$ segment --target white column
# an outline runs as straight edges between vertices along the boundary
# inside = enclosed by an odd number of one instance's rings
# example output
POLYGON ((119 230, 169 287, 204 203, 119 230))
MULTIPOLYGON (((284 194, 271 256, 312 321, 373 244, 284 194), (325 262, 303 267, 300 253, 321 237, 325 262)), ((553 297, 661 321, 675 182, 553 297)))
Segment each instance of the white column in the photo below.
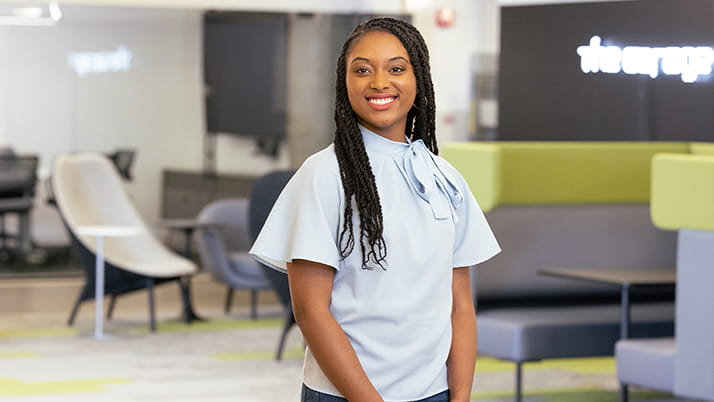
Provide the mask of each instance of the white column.
POLYGON ((499 35, 498 30, 499 10, 497 0, 437 0, 433 1, 411 0, 406 3, 406 12, 412 13, 415 26, 422 32, 430 48, 432 74, 435 86, 437 107, 437 134, 440 142, 460 141, 469 139, 469 126, 472 113, 473 68, 472 63, 475 55, 482 53, 497 53, 499 35), (435 14, 439 8, 451 8, 454 12, 454 23, 452 27, 441 28, 436 25, 435 14))
POLYGON ((331 58, 329 49, 331 29, 329 16, 316 14, 314 15, 291 15, 288 31, 287 103, 288 107, 287 127, 288 145, 291 167, 298 168, 307 157, 330 144, 333 138, 332 125, 334 105, 334 62, 331 58))
POLYGON ((8 96, 8 88, 7 84, 8 76, 8 59, 7 28, 0 27, 0 146, 7 145, 9 141, 7 137, 7 110, 8 104, 7 100, 8 96))

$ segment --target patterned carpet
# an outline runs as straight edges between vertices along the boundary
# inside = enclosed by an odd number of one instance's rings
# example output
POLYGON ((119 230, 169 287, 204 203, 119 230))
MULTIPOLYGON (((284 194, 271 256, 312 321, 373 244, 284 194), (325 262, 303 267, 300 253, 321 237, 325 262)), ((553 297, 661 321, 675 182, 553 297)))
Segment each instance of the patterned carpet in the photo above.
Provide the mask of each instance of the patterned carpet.
MULTIPOLYGON (((0 401, 44 402, 163 401, 233 401, 298 401, 303 351, 303 344, 299 331, 293 330, 289 338, 285 359, 281 362, 274 361, 273 356, 281 324, 280 318, 265 318, 254 321, 244 319, 218 318, 191 325, 163 319, 156 334, 150 334, 141 320, 115 320, 107 324, 107 332, 113 336, 106 340, 95 340, 90 336, 91 322, 80 323, 78 329, 58 327, 49 329, 0 329, 0 401)), ((525 400, 530 402, 603 401, 617 401, 615 370, 613 358, 551 360, 525 365, 524 378, 525 400)), ((481 357, 477 364, 473 400, 489 402, 512 400, 513 380, 513 364, 481 357)), ((635 389, 630 400, 672 401, 672 395, 635 389)))

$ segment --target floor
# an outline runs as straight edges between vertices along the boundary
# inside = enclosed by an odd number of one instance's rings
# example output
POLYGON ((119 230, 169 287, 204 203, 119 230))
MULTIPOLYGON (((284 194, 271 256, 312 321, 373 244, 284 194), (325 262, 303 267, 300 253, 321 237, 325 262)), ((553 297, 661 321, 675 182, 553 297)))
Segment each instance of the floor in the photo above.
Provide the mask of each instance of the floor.
MULTIPOLYGON (((208 320, 188 325, 178 319, 180 314, 179 292, 176 284, 165 284, 157 288, 157 308, 159 327, 156 333, 149 333, 146 291, 119 298, 113 319, 105 324, 109 339, 97 340, 92 337, 94 325, 93 302, 85 303, 80 310, 75 327, 67 327, 65 322, 70 308, 82 283, 81 276, 67 272, 54 275, 28 275, 24 278, 0 277, 0 401, 45 402, 160 401, 257 401, 298 401, 303 351, 303 341, 297 328, 291 332, 283 361, 274 361, 274 352, 281 326, 281 310, 271 292, 260 293, 259 320, 249 319, 248 296, 244 291, 236 295, 233 311, 228 315, 223 313, 224 287, 214 283, 205 272, 193 278, 194 300, 197 312, 208 320)), ((527 402, 617 401, 617 385, 612 357, 599 359, 555 360, 525 365, 524 375, 527 402)), ((482 357, 478 362, 472 398, 476 401, 510 401, 513 387, 513 365, 482 357)), ((674 401, 670 395, 635 389, 632 400, 674 401)))

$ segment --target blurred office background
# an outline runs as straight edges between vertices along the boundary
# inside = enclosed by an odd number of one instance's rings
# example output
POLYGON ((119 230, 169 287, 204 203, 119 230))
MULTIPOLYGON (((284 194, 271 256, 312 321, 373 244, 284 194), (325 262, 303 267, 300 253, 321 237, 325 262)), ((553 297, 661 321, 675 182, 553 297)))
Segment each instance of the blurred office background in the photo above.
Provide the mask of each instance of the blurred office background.
MULTIPOLYGON (((372 16, 389 15, 408 19, 421 31, 430 48, 432 73, 437 97, 437 132, 440 143, 501 140, 632 141, 712 141, 711 62, 685 83, 681 67, 667 65, 668 71, 625 72, 625 65, 586 73, 577 47, 594 44, 592 37, 602 35, 602 46, 659 48, 711 46, 711 3, 705 0, 580 1, 576 0, 104 0, 26 1, 0 1, 0 147, 12 155, 29 156, 35 163, 29 204, 2 212, 2 246, 0 250, 0 299, 8 318, 3 328, 52 328, 63 325, 84 275, 54 200, 51 181, 55 160, 62 154, 88 151, 110 155, 138 212, 157 237, 177 253, 186 254, 186 227, 166 225, 179 219, 194 220, 208 203, 225 198, 250 198, 255 180, 272 171, 298 168, 306 157, 332 142, 335 62, 344 38, 357 23, 372 16)), ((194 280, 194 306, 212 321, 223 320, 223 287, 214 283, 204 269, 194 280)), ((282 318, 279 297, 267 293, 258 302, 269 318, 282 318)), ((144 295, 127 303, 141 313, 128 313, 129 327, 144 323, 144 295)), ((242 294, 232 321, 247 320, 250 299, 242 294)), ((178 307, 178 291, 162 290, 159 299, 178 307)), ((92 327, 90 306, 80 311, 80 330, 92 327)), ((299 363, 288 367, 288 377, 299 372, 299 363)), ((160 322, 178 312, 178 308, 158 316, 160 322)), ((292 335, 291 348, 300 349, 299 336, 292 335)), ((267 336, 262 332, 250 339, 259 343, 267 336)), ((188 257, 201 266, 197 252, 188 257)), ((610 371, 606 383, 617 384, 610 371)))
MULTIPOLYGON (((438 124, 441 141, 468 139, 472 80, 471 61, 475 55, 495 55, 497 51, 498 3, 496 1, 61 2, 62 19, 55 26, 0 26, 0 143, 12 147, 17 153, 33 153, 39 156, 38 176, 41 182, 48 177, 56 154, 69 151, 111 152, 122 147, 137 150, 130 189, 140 211, 150 223, 158 221, 164 213, 175 216, 171 205, 162 205, 162 197, 168 196, 162 180, 167 171, 256 176, 276 168, 299 166, 306 156, 331 143, 334 67, 339 45, 357 21, 371 15, 409 15, 431 45, 432 67, 439 99, 438 124), (234 36, 212 37, 213 41, 228 41, 221 50, 239 53, 233 54, 247 66, 226 79, 243 80, 245 92, 230 95, 243 99, 245 108, 252 102, 273 107, 262 116, 241 115, 240 110, 223 112, 230 113, 239 125, 232 132, 209 132, 205 98, 221 88, 210 87, 204 81, 205 54, 210 48, 204 48, 206 10, 235 11, 241 14, 231 21, 248 26, 234 36), (445 6, 454 13, 453 27, 439 28, 435 23, 435 10, 445 6), (265 132, 246 131, 273 122, 276 115, 282 131, 265 132), (261 50, 255 56, 249 54, 251 43, 261 50), (259 34, 277 27, 272 38, 259 34), (268 144, 260 145, 260 134, 267 134, 268 144), (261 73, 259 80, 246 72, 261 73)), ((36 205, 33 233, 39 243, 55 240, 41 237, 49 231, 42 222, 54 220, 39 199, 36 205)), ((37 6, 47 9, 47 2, 2 2, 0 5, 8 16, 13 9, 37 6)), ((220 67, 228 67, 229 55, 213 54, 220 67)), ((62 234, 47 233, 46 238, 62 234)))

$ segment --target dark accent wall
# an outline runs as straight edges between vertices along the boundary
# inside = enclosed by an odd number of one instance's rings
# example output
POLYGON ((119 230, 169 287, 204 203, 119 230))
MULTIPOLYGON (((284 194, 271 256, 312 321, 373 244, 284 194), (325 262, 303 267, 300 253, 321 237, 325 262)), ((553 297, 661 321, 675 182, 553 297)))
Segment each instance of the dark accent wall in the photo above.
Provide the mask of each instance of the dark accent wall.
POLYGON ((701 78, 695 83, 684 83, 679 76, 660 76, 655 79, 641 75, 595 73, 586 74, 581 71, 577 46, 588 44, 593 35, 602 36, 603 45, 660 47, 673 46, 714 46, 714 0, 646 0, 533 6, 503 7, 501 15, 501 44, 499 68, 499 140, 691 140, 714 141, 714 80, 710 77, 701 78))

